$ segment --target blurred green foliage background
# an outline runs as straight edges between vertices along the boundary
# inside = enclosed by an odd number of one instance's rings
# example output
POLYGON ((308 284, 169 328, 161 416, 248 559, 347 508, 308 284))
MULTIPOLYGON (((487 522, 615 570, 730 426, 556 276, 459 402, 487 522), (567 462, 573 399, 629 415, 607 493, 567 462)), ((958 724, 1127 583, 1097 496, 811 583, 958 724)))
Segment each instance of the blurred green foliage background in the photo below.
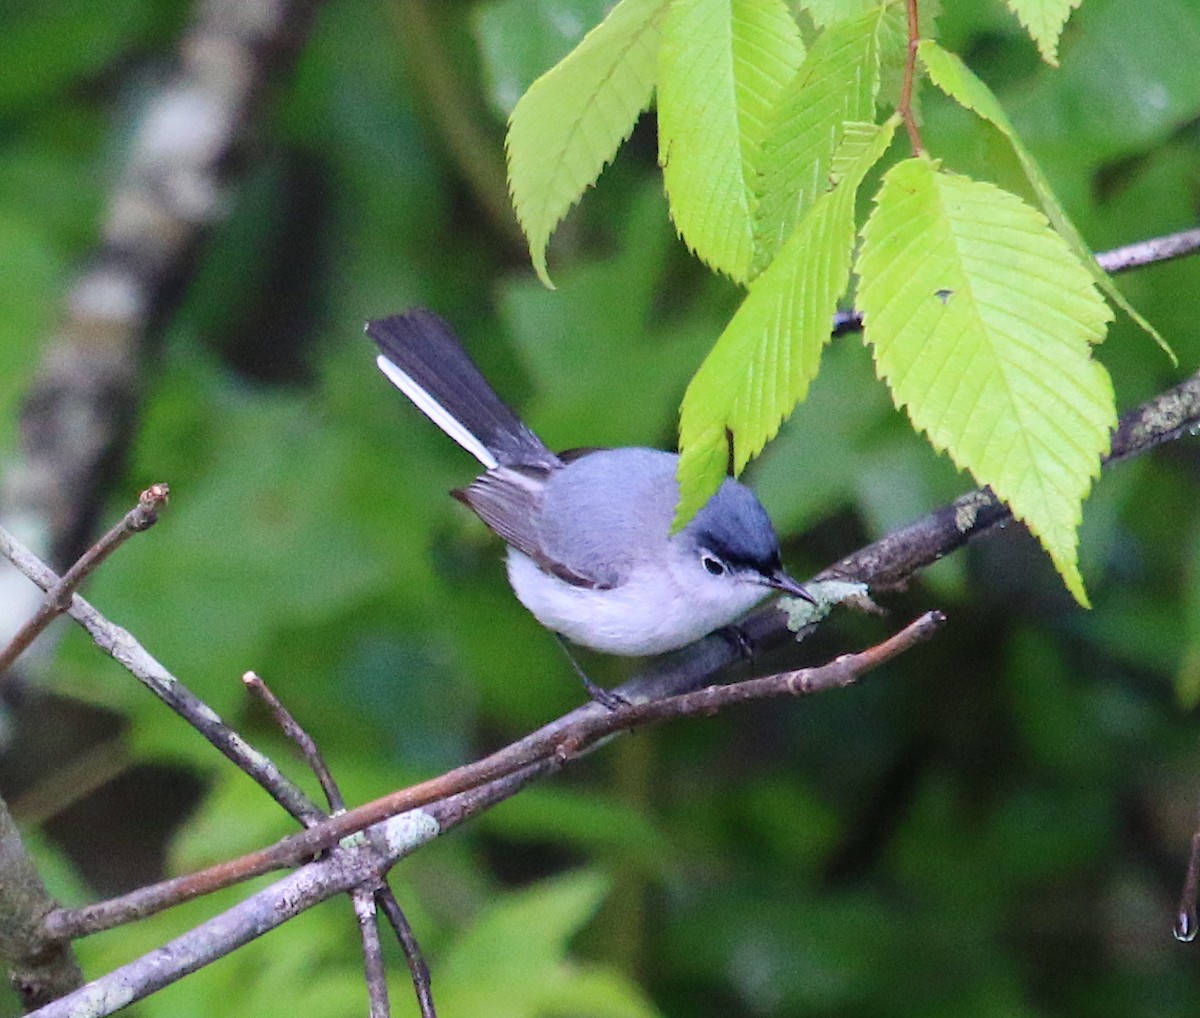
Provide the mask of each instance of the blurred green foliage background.
MULTIPOLYGON (((322 6, 295 73, 280 86, 250 148, 247 177, 144 367, 144 402, 126 474, 114 484, 114 517, 151 481, 169 481, 173 504, 156 529, 128 544, 91 582, 86 594, 214 707, 300 775, 301 767, 238 680, 257 669, 316 737, 353 803, 472 758, 579 703, 582 693, 553 644, 509 594, 497 541, 445 492, 472 477, 474 463, 410 407, 375 371, 363 320, 421 303, 453 321, 488 375, 552 446, 671 443, 682 388, 738 302, 737 290, 702 270, 675 239, 660 188, 651 115, 555 239, 552 293, 535 282, 503 193, 503 120, 524 87, 602 15, 603 0, 487 0, 464 2, 342 0, 322 6)), ((628 737, 420 852, 397 869, 394 882, 430 960, 443 1018, 461 1015, 1194 1015, 1200 996, 1200 946, 1175 943, 1170 931, 1200 784, 1195 708, 1200 694, 1200 446, 1188 439, 1105 474, 1086 508, 1081 555, 1094 610, 1078 610, 1033 542, 1014 527, 940 564, 888 605, 894 620, 833 619, 806 653, 816 659, 865 644, 926 607, 944 608, 952 622, 939 639, 846 691, 760 707, 628 737)), ((138 114, 170 66, 190 8, 177 0, 9 3, 0 40, 0 449, 16 456, 16 410, 77 263, 86 256, 138 114)), ((995 87, 1095 250, 1190 226, 1200 206, 1200 6, 1192 0, 1087 0, 1066 29, 1060 71, 1048 68, 1000 2, 946 3, 941 37, 995 87)), ((833 343, 811 395, 749 475, 785 536, 790 570, 801 577, 971 487, 894 412, 858 339, 833 343)), ((129 768, 203 793, 168 846, 173 871, 229 858, 290 830, 279 810, 74 630, 67 633, 44 687, 122 714, 129 768)), ((353 913, 338 900, 138 1006, 138 1013, 276 1015, 365 1012, 353 913)), ((1126 276, 1120 285, 1175 346, 1179 370, 1125 320, 1100 350, 1126 408, 1195 371, 1200 261, 1191 258, 1126 276)), ((1021 188, 1001 144, 932 92, 925 93, 926 143, 952 167, 1021 188)), ((80 856, 106 854, 117 886, 156 875, 122 861, 116 833, 90 828, 87 851, 50 829, 29 831, 55 892, 73 903, 94 899, 80 856)), ((78 945, 90 977, 159 944, 220 906, 212 899, 78 945)), ((156 808, 133 800, 110 823, 132 841, 159 836, 156 808)), ((395 1013, 415 1013, 399 953, 393 950, 395 1013)), ((614 684, 628 665, 594 660, 595 678, 614 684)))

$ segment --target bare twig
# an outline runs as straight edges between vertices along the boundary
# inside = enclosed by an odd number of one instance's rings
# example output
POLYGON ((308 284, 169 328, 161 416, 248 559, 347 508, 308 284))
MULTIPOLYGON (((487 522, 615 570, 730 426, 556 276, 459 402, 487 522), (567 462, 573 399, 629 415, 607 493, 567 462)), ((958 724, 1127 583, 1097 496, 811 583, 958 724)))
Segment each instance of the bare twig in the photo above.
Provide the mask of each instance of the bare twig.
MULTIPOLYGON (((282 774, 274 763, 221 721, 218 715, 173 676, 127 631, 108 620, 76 592, 71 598, 67 613, 85 628, 97 646, 121 664, 168 706, 192 726, 223 754, 254 779, 293 816, 310 815, 319 816, 323 813, 299 788, 282 774)), ((60 580, 48 567, 4 529, 0 526, 0 554, 11 561, 25 576, 44 591, 52 590, 60 580)))
POLYGON ((133 534, 146 530, 157 521, 158 512, 168 503, 169 487, 164 483, 157 483, 142 492, 137 505, 85 552, 52 588, 47 591, 41 608, 14 636, 10 642, 0 653, 0 677, 4 674, 12 664, 53 620, 67 611, 72 594, 100 564, 133 534))
POLYGON ((32 1012, 40 1018, 100 1018, 145 997, 246 944, 328 898, 351 891, 375 865, 374 853, 365 847, 349 848, 307 865, 153 951, 32 1012))
MULTIPOLYGON (((440 832, 433 810, 415 809, 398 816, 387 811, 404 796, 392 795, 303 831, 299 837, 316 836, 326 849, 338 845, 328 857, 317 860, 157 950, 34 1013, 41 1018, 96 1018, 131 1003, 229 952, 321 900, 382 879, 381 858, 373 845, 383 846, 388 866, 440 832), (367 838, 338 842, 347 835, 375 823, 379 814, 392 817, 372 828, 367 838)), ((460 818, 513 792, 533 776, 553 770, 615 733, 658 720, 717 710, 762 697, 801 694, 844 685, 928 637, 943 621, 939 613, 928 613, 882 644, 818 668, 783 673, 756 681, 751 697, 733 687, 717 687, 661 704, 635 704, 612 713, 592 703, 568 715, 574 721, 540 737, 529 737, 521 743, 541 758, 513 768, 485 787, 476 782, 461 794, 466 800, 450 807, 460 818)), ((64 935, 72 917, 62 910, 47 917, 47 929, 57 936, 64 935)), ((512 746, 493 756, 512 758, 512 746)), ((274 846, 295 843, 295 835, 274 846)), ((201 878, 220 867, 193 876, 201 878)))
POLYGON ((930 610, 881 643, 864 651, 843 655, 824 665, 789 671, 726 685, 712 685, 694 692, 635 703, 617 710, 593 711, 570 728, 556 752, 573 755, 609 735, 654 722, 693 716, 708 716, 735 705, 787 695, 796 696, 847 686, 863 675, 931 637, 945 623, 945 615, 930 610))
POLYGON ((1200 250, 1200 227, 1145 240, 1097 254, 1095 259, 1105 271, 1114 274, 1178 258, 1200 250))
MULTIPOLYGON (((307 866, 147 956, 106 975, 66 1001, 56 1001, 52 1010, 37 1012, 40 1016, 100 1016, 145 996, 208 963, 234 951, 253 937, 279 924, 308 907, 383 876, 377 854, 369 851, 366 838, 354 842, 307 866), (177 956, 181 964, 174 972, 164 961, 177 956), (244 936, 246 924, 254 925, 252 934, 244 936), (363 853, 361 858, 348 858, 348 853, 363 853)), ((509 797, 536 778, 555 773, 566 761, 552 756, 491 783, 386 822, 378 836, 393 864, 455 825, 509 797)), ((65 924, 55 922, 53 917, 70 920, 70 913, 58 912, 47 916, 46 929, 57 935, 83 935, 94 930, 83 928, 67 934, 65 924)), ((428 972, 419 960, 424 976, 417 989, 425 1017, 433 1016, 432 1002, 422 996, 421 986, 428 987, 428 972)), ((419 950, 410 955, 419 959, 419 950)))
POLYGON ((390 887, 385 884, 376 894, 376 903, 383 911, 392 926, 405 954, 422 1018, 436 1018, 436 1012, 432 998, 430 973, 422 952, 405 914, 400 907, 390 887))
POLYGON ((564 761, 577 757, 610 735, 654 721, 712 712, 753 699, 802 693, 844 684, 930 634, 940 621, 940 615, 931 612, 876 649, 843 656, 826 665, 729 686, 702 690, 689 699, 687 695, 631 704, 614 712, 590 702, 551 724, 481 760, 454 769, 435 778, 396 791, 289 836, 268 847, 201 871, 134 891, 120 899, 75 910, 59 910, 47 917, 47 929, 53 937, 75 936, 121 924, 133 913, 141 916, 272 871, 293 866, 334 845, 346 837, 391 818, 511 776, 549 757, 564 761))
POLYGON ((386 973, 376 914, 376 900, 373 892, 360 886, 354 889, 351 896, 363 946, 364 964, 364 973, 368 989, 370 1018, 390 1018, 390 1009, 386 973))
POLYGON ((1103 462, 1105 466, 1142 454, 1162 444, 1200 431, 1200 371, 1153 399, 1122 415, 1112 437, 1110 452, 1103 462))
MULTIPOLYGON (((318 779, 332 812, 344 812, 345 802, 340 790, 314 740, 276 696, 261 677, 249 670, 243 676, 243 683, 265 703, 286 736, 294 742, 299 749, 305 761, 318 779)), ((299 816, 295 818, 308 826, 327 815, 318 810, 313 816, 299 816)))
MULTIPOLYGON (((365 885, 353 889, 352 898, 362 940, 371 1016, 386 1016, 390 1009, 378 930, 376 904, 382 905, 406 957, 423 1018, 436 1018, 432 1000, 430 974, 415 936, 385 878, 374 888, 365 885)), ((296 744, 325 792, 331 812, 340 813, 346 810, 345 800, 315 741, 261 678, 251 671, 243 675, 243 682, 264 701, 283 730, 296 744)), ((316 821, 298 817, 309 827, 316 821)), ((383 854, 383 850, 373 838, 372 845, 383 854)))

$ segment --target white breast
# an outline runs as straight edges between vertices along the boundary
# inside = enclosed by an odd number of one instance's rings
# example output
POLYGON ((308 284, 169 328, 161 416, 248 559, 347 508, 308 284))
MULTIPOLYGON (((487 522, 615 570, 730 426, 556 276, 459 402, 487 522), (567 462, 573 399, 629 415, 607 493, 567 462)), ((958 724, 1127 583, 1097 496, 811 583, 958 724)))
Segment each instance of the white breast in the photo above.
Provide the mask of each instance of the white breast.
POLYGON ((764 587, 749 584, 707 589, 703 583, 686 590, 672 570, 634 571, 624 583, 612 589, 592 589, 575 586, 541 570, 531 558, 510 547, 507 559, 508 579, 518 598, 542 625, 577 644, 606 653, 627 656, 654 655, 677 649, 737 620, 769 593, 764 587))

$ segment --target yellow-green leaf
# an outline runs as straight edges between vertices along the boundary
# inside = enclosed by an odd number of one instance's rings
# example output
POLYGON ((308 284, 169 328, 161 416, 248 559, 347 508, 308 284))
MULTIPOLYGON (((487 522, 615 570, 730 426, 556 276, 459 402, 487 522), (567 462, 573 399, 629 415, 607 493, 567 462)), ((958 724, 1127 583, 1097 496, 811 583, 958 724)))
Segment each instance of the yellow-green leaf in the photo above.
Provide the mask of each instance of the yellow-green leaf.
POLYGON ((621 0, 598 26, 588 33, 570 54, 534 82, 512 111, 506 141, 510 190, 517 217, 529 243, 533 265, 545 285, 551 286, 546 263, 546 248, 553 230, 613 157, 652 98, 662 26, 669 0, 621 0))
POLYGON ((779 92, 802 61, 804 52, 797 26, 784 0, 676 0, 666 21, 661 48, 658 93, 659 156, 673 220, 684 240, 704 262, 740 282, 747 280, 754 255, 752 220, 760 147, 769 113, 779 92))
POLYGON ((1086 271, 1040 213, 994 185, 939 171, 929 159, 914 157, 889 170, 865 229, 857 267, 861 280, 857 298, 880 375, 889 383, 894 399, 936 446, 998 494, 1040 540, 1076 599, 1088 603, 1077 565, 1077 532, 1083 500, 1099 470, 1116 417, 1111 381, 1103 366, 1091 357, 1091 344, 1101 340, 1111 314, 1086 271))
POLYGON ((817 28, 825 28, 834 23, 857 17, 876 5, 879 0, 804 0, 802 6, 817 28))
POLYGON ((847 289, 855 229, 855 196, 864 176, 888 148, 895 130, 894 119, 883 125, 849 123, 833 160, 834 187, 817 201, 769 267, 753 281, 742 304, 689 385, 681 411, 680 503, 676 523, 683 524, 716 491, 726 474, 729 455, 727 434, 732 435, 735 474, 761 451, 806 392, 818 369, 820 354, 830 336, 830 322, 838 299, 847 289))
POLYGON ((754 268, 759 272, 777 253, 810 206, 827 187, 830 162, 846 121, 866 122, 874 119, 874 103, 879 81, 878 33, 886 8, 876 5, 868 13, 832 25, 819 34, 801 68, 781 92, 762 145, 761 171, 758 182, 760 197, 754 215, 754 232, 757 256, 754 268))
POLYGON ((1050 221, 1108 298, 1154 339, 1175 364, 1177 359, 1173 351, 1153 325, 1136 310, 1119 290, 1109 275, 1101 269, 1090 249, 1058 200, 1040 167, 1018 136, 1011 122, 994 94, 956 55, 943 49, 934 42, 927 40, 920 43, 918 53, 933 83, 947 95, 991 124, 1006 138, 1018 159, 1034 193, 1050 221))
POLYGON ((1007 4, 1035 42, 1044 60, 1052 66, 1058 66, 1057 49, 1062 30, 1072 11, 1080 5, 1081 0, 1006 0, 1007 4))

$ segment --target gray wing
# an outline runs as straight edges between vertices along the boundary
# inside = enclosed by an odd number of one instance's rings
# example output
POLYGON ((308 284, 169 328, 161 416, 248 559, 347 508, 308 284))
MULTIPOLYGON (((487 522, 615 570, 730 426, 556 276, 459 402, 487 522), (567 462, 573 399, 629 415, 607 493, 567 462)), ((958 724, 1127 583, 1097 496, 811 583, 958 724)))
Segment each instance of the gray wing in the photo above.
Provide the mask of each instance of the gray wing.
POLYGON ((534 467, 506 467, 500 466, 479 476, 467 487, 453 490, 451 494, 472 509, 488 526, 508 543, 532 559, 540 568, 572 585, 592 589, 604 589, 609 586, 596 577, 583 574, 548 555, 544 547, 538 524, 543 505, 546 478, 548 471, 534 467))

